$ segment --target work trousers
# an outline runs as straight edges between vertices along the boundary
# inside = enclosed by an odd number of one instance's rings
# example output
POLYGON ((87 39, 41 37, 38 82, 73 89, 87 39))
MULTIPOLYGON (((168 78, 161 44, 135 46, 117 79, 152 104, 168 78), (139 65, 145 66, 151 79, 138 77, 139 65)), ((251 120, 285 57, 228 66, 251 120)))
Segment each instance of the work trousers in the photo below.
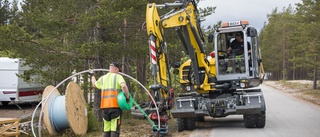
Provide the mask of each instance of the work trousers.
POLYGON ((119 108, 107 108, 103 109, 103 127, 104 137, 119 137, 120 135, 121 118, 122 114, 122 110, 119 108))

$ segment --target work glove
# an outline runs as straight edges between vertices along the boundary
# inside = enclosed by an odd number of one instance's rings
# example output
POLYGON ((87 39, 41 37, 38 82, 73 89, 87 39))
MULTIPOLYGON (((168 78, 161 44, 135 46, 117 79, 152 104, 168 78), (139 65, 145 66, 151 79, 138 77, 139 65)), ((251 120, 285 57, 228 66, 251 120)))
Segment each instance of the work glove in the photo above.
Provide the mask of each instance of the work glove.
POLYGON ((88 71, 90 77, 94 76, 94 74, 93 70, 89 69, 89 73, 88 71))

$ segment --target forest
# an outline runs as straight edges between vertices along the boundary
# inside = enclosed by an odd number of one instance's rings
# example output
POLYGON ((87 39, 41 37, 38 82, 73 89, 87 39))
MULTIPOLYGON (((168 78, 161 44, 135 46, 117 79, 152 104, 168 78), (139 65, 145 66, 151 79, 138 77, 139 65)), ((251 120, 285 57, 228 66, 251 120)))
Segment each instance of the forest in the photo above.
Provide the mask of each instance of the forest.
MULTIPOLYGON (((153 81, 149 65, 150 60, 149 53, 148 37, 144 28, 146 5, 150 2, 146 0, 122 0, 118 1, 110 0, 70 0, 66 1, 62 0, 23 0, 21 4, 16 0, 9 2, 9 0, 0 0, 0 57, 20 58, 26 61, 25 65, 29 65, 33 68, 20 77, 28 78, 31 75, 41 75, 40 79, 28 79, 29 82, 33 82, 40 83, 44 85, 56 85, 60 82, 74 73, 90 69, 108 69, 111 62, 120 62, 122 72, 133 77, 142 84, 146 86, 153 81)), ((170 62, 180 61, 184 54, 177 36, 172 33, 175 30, 168 30, 167 35, 167 39, 171 41, 168 45, 168 51, 170 58, 170 62)), ((100 91, 92 88, 89 74, 85 74, 78 77, 78 81, 85 92, 84 97, 88 98, 86 93, 94 93, 94 100, 100 100, 100 91)), ((139 85, 128 78, 127 83, 130 88, 130 92, 137 101, 147 99, 147 94, 144 93, 139 85)), ((99 116, 99 101, 93 101, 90 95, 90 99, 86 102, 93 103, 95 110, 95 114, 99 116)), ((206 16, 213 12, 213 7, 208 7, 199 10, 206 16)), ((59 90, 63 95, 66 84, 62 85, 59 90)), ((155 3, 160 3, 169 2, 169 0, 156 0, 155 3)), ((98 77, 106 73, 104 72, 94 72, 98 77)))
POLYGON ((268 22, 260 32, 260 37, 259 37, 263 61, 264 69, 272 74, 271 78, 275 80, 300 80, 302 79, 314 81, 314 89, 316 89, 318 77, 320 48, 319 44, 320 34, 320 5, 319 1, 313 0, 302 0, 302 2, 297 4, 295 10, 290 4, 288 7, 281 10, 275 8, 268 16, 268 22))
MULTIPOLYGON (((55 85, 75 72, 91 69, 107 68, 111 62, 117 61, 121 63, 123 73, 127 74, 135 78, 141 83, 146 86, 153 82, 151 76, 149 51, 147 34, 143 26, 145 19, 145 6, 152 1, 144 0, 55 0, 23 0, 23 4, 15 0, 12 3, 7 0, 0 0, 0 57, 23 58, 33 69, 27 74, 34 75, 42 75, 41 79, 32 79, 32 81, 48 85, 55 85), (42 68, 46 68, 44 72, 42 68)), ((317 88, 317 84, 319 65, 320 45, 320 2, 316 0, 303 0, 294 7, 290 5, 281 9, 273 9, 263 27, 259 32, 259 41, 261 49, 263 66, 269 77, 268 78, 274 80, 292 80, 305 79, 314 81, 314 88, 317 88)), ((167 30, 166 35, 170 63, 185 60, 186 57, 180 42, 177 36, 172 30, 167 30)), ((199 10, 204 21, 206 15, 214 14, 215 7, 207 7, 199 10)), ((83 75, 83 89, 91 89, 88 79, 89 75, 83 75)), ((213 26, 220 25, 218 22, 208 27, 203 29, 205 35, 214 31, 213 26)), ((140 87, 135 83, 128 83, 132 91, 139 91, 140 87)), ((155 3, 162 3, 169 2, 169 0, 154 0, 155 3)), ((101 71, 94 75, 103 75, 101 71)))

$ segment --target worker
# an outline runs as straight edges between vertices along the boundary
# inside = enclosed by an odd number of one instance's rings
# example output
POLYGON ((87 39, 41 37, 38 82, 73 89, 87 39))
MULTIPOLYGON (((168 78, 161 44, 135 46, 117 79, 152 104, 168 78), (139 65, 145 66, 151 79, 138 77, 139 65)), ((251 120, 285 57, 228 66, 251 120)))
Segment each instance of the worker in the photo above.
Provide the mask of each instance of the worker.
POLYGON ((129 99, 129 93, 128 88, 124 79, 118 72, 121 72, 119 63, 115 62, 114 62, 110 64, 109 69, 109 73, 106 74, 101 77, 96 81, 96 80, 95 76, 92 76, 92 83, 93 87, 95 87, 99 89, 101 89, 101 102, 100 107, 103 111, 103 131, 104 137, 119 137, 120 135, 120 130, 122 111, 119 106, 118 104, 117 97, 118 93, 122 90, 125 94, 128 103, 129 99))
MULTIPOLYGON (((235 40, 233 40, 230 47, 228 47, 227 51, 227 55, 229 55, 228 67, 226 72, 229 73, 244 73, 245 71, 244 56, 244 44, 243 33, 241 32, 237 32, 235 36, 235 40)), ((249 42, 247 42, 247 47, 249 58, 250 58, 251 51, 251 47, 249 42)))
MULTIPOLYGON (((238 56, 239 55, 243 55, 244 53, 244 46, 243 33, 239 32, 237 32, 235 38, 235 40, 233 40, 230 47, 228 47, 227 52, 228 54, 233 53, 238 56)), ((248 53, 250 54, 251 52, 251 47, 249 42, 247 42, 248 53)))

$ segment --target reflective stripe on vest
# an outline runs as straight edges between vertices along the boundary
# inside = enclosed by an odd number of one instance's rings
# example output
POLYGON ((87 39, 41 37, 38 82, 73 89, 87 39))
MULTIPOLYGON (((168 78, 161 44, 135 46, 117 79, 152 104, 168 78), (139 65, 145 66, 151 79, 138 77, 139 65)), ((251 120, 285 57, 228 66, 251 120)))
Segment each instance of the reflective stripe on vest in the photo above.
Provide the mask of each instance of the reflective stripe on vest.
MULTIPOLYGON (((116 84, 117 84, 116 80, 117 74, 115 74, 114 79, 114 88, 106 89, 102 89, 101 92, 101 101, 100 108, 119 108, 117 100, 117 96, 120 90, 116 89, 116 84)), ((102 80, 102 84, 104 84, 103 79, 102 80)))

